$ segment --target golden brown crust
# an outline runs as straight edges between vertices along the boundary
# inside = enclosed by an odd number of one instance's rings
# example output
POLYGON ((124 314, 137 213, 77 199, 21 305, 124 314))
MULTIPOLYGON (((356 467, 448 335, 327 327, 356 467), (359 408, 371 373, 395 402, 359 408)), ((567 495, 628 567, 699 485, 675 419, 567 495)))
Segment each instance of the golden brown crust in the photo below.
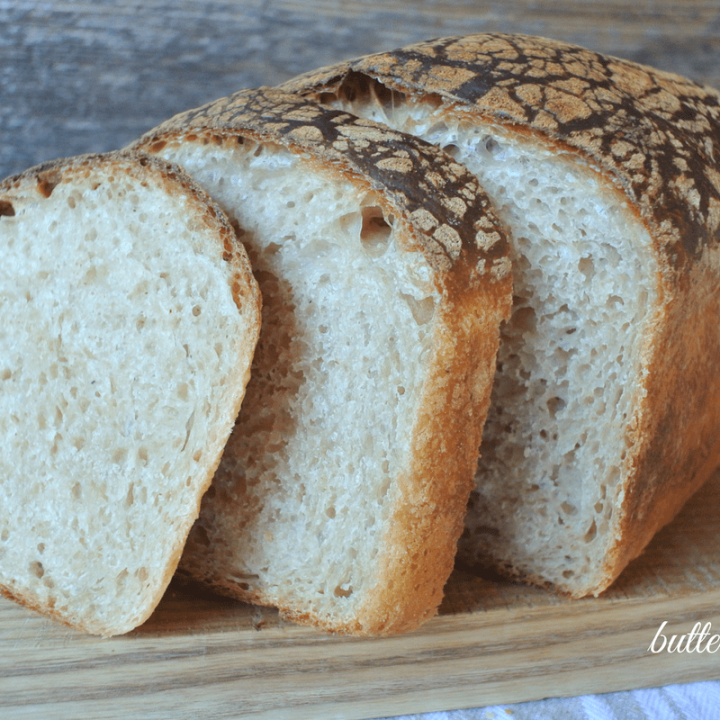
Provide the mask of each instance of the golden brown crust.
POLYGON ((686 501, 705 481, 720 462, 717 444, 720 425, 720 378, 717 367, 720 356, 720 297, 717 292, 720 271, 718 253, 708 250, 689 277, 688 285, 680 285, 666 303, 663 317, 658 319, 648 354, 645 396, 641 401, 627 432, 631 450, 629 454, 629 472, 623 488, 624 498, 620 508, 615 542, 606 562, 604 582, 588 589, 584 594, 597 594, 609 586, 631 560, 640 554, 657 530, 672 520, 686 501))
POLYGON ((261 591, 213 576, 193 560, 180 570, 221 592, 252 603, 277 605, 286 618, 338 632, 366 635, 387 635, 413 629, 436 613, 452 565, 474 471, 482 426, 487 412, 501 320, 509 316, 511 301, 511 276, 506 237, 475 177, 434 146, 343 112, 329 110, 295 96, 268 89, 241 92, 172 119, 144 136, 135 147, 160 152, 167 142, 191 141, 224 143, 234 135, 283 146, 306 157, 319 172, 349 176, 357 186, 375 189, 382 209, 398 218, 413 247, 422 251, 435 273, 435 283, 443 298, 434 346, 436 355, 421 400, 424 410, 414 429, 413 464, 402 478, 384 545, 387 549, 377 582, 353 621, 346 623, 314 615, 278 594, 268 597, 261 591))
MULTIPOLYGON (((684 78, 549 39, 505 34, 484 34, 434 40, 324 68, 284 83, 285 90, 322 99, 323 92, 352 98, 354 89, 371 79, 394 91, 441 105, 448 114, 482 118, 535 138, 550 148, 573 150, 626 194, 631 208, 649 228, 661 271, 656 283, 659 298, 652 330, 644 342, 642 378, 638 379, 634 416, 627 426, 626 476, 616 517, 615 538, 604 568, 602 581, 559 588, 576 596, 601 592, 644 547, 657 530, 670 520, 707 476, 720 420, 720 387, 716 367, 720 352, 718 282, 720 278, 720 171, 720 93, 684 78)), ((542 577, 524 577, 542 585, 542 577)))

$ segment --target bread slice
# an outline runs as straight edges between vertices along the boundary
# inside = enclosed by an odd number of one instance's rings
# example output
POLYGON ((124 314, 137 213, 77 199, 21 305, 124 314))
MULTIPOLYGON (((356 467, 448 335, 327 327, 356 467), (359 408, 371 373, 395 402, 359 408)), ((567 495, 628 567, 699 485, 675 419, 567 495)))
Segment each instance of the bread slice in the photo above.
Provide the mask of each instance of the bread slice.
POLYGON ((342 112, 324 110, 310 102, 272 90, 245 91, 174 118, 142 138, 138 146, 180 164, 198 180, 240 226, 264 299, 263 326, 245 402, 180 564, 180 573, 247 602, 278 606, 291 619, 340 632, 376 635, 412 629, 435 613, 452 565, 476 461, 477 445, 488 404, 501 319, 510 311, 511 291, 507 243, 486 199, 469 173, 437 148, 342 112))
POLYGON ((156 158, 122 154, 77 157, 36 167, 0 183, 0 475, 0 591, 8 597, 87 632, 108 636, 127 632, 148 618, 169 582, 237 414, 245 388, 260 321, 260 297, 245 254, 224 214, 183 171, 156 158))
POLYGON ((492 34, 440 39, 344 63, 289 81, 284 88, 419 136, 448 150, 477 176, 511 235, 515 290, 513 318, 504 326, 492 402, 460 553, 463 563, 486 566, 577 596, 601 593, 645 546, 657 529, 669 521, 717 463, 720 420, 720 309, 718 244, 720 217, 720 106, 718 93, 683 78, 544 38, 492 34))

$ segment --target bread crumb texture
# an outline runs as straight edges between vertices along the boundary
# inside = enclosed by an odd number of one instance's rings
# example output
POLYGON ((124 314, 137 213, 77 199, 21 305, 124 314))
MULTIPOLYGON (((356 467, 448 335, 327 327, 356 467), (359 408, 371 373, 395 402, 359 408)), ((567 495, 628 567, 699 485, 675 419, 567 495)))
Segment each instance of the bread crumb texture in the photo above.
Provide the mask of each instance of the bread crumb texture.
POLYGON ((462 562, 487 566, 577 595, 602 591, 703 480, 697 473, 710 455, 720 420, 720 382, 714 367, 720 354, 718 278, 720 115, 719 93, 680 77, 543 38, 494 34, 441 39, 358 59, 300 76, 282 86, 337 109, 355 113, 436 143, 476 175, 510 234, 514 284, 512 319, 503 326, 492 400, 481 449, 481 459, 459 550, 462 562))
POLYGON ((196 134, 192 129, 201 130, 205 143, 221 142, 222 133, 233 128, 244 135, 253 135, 310 155, 319 163, 340 168, 389 194, 405 216, 412 218, 417 240, 436 269, 449 270, 458 259, 462 245, 475 256, 478 271, 492 280, 506 280, 509 274, 506 239, 498 224, 491 205, 476 179, 466 168, 432 145, 369 120, 322 107, 313 102, 269 88, 243 91, 174 117, 146 135, 139 144, 143 149, 161 153, 171 134, 182 131, 191 141, 196 134))
POLYGON ((371 122, 272 91, 239 94, 173 120, 148 135, 143 145, 186 168, 245 232, 243 236, 263 295, 263 326, 243 407, 180 564, 180 572, 237 598, 280 607, 288 617, 338 631, 377 635, 410 629, 434 614, 452 564, 476 460, 477 440, 489 397, 500 319, 508 315, 511 298, 507 240, 475 177, 434 147, 371 122), (445 446, 428 462, 427 446, 445 446), (434 401, 431 423, 420 420, 434 401), (470 434, 457 432, 458 423, 471 428, 470 434), (466 302, 468 315, 455 311, 466 302))
POLYGON ((106 635, 129 631, 148 616, 168 582, 239 405, 257 331, 259 299, 240 247, 233 248, 233 230, 181 172, 155 160, 112 155, 82 158, 33 169, 0 185, 0 407, 0 585, 8 595, 84 630, 106 635), (226 260, 229 249, 238 257, 226 260))

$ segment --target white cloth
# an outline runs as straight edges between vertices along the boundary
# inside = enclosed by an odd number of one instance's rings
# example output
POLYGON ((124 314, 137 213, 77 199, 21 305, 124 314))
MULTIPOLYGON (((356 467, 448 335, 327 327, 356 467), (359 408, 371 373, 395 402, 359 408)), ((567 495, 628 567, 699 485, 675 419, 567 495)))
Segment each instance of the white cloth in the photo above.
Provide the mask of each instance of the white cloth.
POLYGON ((720 680, 694 683, 670 685, 663 687, 569 698, 556 698, 513 704, 503 704, 471 709, 401 716, 382 720, 720 720, 720 680))

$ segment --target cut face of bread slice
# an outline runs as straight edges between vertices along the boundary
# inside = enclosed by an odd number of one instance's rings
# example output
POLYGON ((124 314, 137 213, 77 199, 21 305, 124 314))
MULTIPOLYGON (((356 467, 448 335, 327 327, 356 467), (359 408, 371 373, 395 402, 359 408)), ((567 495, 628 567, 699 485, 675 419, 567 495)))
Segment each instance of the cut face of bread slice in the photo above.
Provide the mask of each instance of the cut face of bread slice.
POLYGON ((244 92, 182 116, 151 133, 139 145, 183 165, 240 225, 264 298, 263 327, 244 406, 181 562, 180 572, 243 600, 279 606, 288 617, 332 630, 362 634, 386 634, 411 629, 434 614, 451 568, 474 470, 479 432, 487 410, 501 318, 508 314, 511 299, 506 241, 474 177, 435 148, 370 123, 273 91, 244 92))
POLYGON ((285 88, 419 136, 444 148, 476 174, 510 232, 514 273, 514 313, 503 329, 494 389, 460 553, 462 563, 487 566, 579 596, 604 590, 661 526, 669 521, 717 462, 717 428, 720 423, 720 382, 715 367, 720 350, 717 240, 720 181, 713 158, 720 156, 720 111, 717 93, 680 78, 545 39, 502 35, 481 35, 435 41, 323 69, 285 84, 285 88))
POLYGON ((72 159, 34 168, 0 184, 0 438, 0 590, 11 598, 93 634, 112 635, 129 631, 150 615, 171 577, 240 406, 259 329, 261 300, 246 256, 225 216, 183 172, 155 158, 113 154, 72 159))

